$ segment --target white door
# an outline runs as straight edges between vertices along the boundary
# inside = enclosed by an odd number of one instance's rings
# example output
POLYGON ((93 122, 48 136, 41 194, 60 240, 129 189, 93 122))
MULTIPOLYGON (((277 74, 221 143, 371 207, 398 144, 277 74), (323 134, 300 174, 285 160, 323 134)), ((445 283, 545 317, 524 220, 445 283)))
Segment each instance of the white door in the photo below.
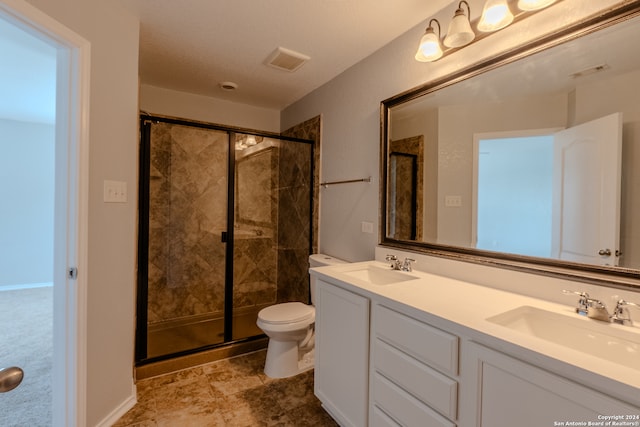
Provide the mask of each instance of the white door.
MULTIPOLYGON (((55 105, 55 178, 53 224, 53 334, 51 420, 50 425, 69 427, 85 424, 86 355, 85 351, 87 243, 88 181, 88 127, 90 43, 24 0, 0 0, 0 18, 53 47, 56 52, 55 105)), ((23 93, 16 98, 11 98, 4 92, 3 102, 16 107, 25 103, 34 102, 23 93)), ((17 393, 21 386, 13 388, 14 383, 5 387, 6 393, 17 393)), ((24 421, 24 425, 42 425, 41 421, 24 421)), ((26 397, 23 404, 29 406, 30 400, 38 397, 26 397)))
POLYGON ((616 113, 556 133, 554 149, 554 190, 552 234, 553 238, 552 251, 554 257, 564 260, 589 264, 614 266, 618 264, 616 252, 619 248, 622 131, 622 113, 616 113))

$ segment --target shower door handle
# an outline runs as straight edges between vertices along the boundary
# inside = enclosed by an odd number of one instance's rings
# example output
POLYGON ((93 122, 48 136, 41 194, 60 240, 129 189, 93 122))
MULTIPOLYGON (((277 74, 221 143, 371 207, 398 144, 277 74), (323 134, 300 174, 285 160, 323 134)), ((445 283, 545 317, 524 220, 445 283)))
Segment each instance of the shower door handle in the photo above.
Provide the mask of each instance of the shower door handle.
POLYGON ((228 240, 228 232, 224 231, 221 234, 221 241, 222 243, 226 243, 228 240))

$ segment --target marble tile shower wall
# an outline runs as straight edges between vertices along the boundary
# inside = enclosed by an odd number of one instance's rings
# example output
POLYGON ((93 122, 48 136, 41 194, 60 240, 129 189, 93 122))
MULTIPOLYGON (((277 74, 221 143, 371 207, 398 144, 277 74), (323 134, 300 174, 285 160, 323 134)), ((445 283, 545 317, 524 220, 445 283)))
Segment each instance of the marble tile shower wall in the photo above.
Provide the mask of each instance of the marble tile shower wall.
POLYGON ((151 147, 149 244, 148 317, 150 324, 182 317, 222 312, 224 307, 224 296, 225 246, 221 241, 221 231, 226 230, 227 158, 228 154, 227 133, 186 126, 159 123, 152 126, 151 147))
POLYGON ((318 239, 319 209, 320 171, 321 163, 320 151, 321 143, 321 116, 316 116, 286 130, 281 134, 285 136, 299 138, 313 141, 314 148, 313 171, 313 180, 314 184, 312 190, 312 253, 317 253, 319 248, 318 239))
MULTIPOLYGON (((151 146, 149 261, 149 325, 182 318, 221 315, 224 307, 225 244, 221 243, 221 232, 226 230, 228 144, 226 132, 158 122, 152 126, 151 146)), ((236 225, 250 233, 238 233, 234 242, 234 308, 240 309, 293 300, 307 301, 309 297, 307 264, 311 207, 310 145, 284 141, 263 162, 247 163, 241 170, 244 182, 255 184, 249 192, 240 193, 235 208, 242 206, 242 197, 251 198, 270 193, 270 203, 252 203, 253 214, 259 218, 271 218, 271 224, 242 224, 236 214, 236 225), (260 229, 259 235, 250 231, 260 229)))
POLYGON ((308 286, 309 282, 308 273, 308 259, 310 246, 312 180, 311 145, 301 143, 285 142, 280 148, 280 159, 278 195, 278 275, 278 287, 277 302, 296 301, 308 302, 309 298, 308 286))

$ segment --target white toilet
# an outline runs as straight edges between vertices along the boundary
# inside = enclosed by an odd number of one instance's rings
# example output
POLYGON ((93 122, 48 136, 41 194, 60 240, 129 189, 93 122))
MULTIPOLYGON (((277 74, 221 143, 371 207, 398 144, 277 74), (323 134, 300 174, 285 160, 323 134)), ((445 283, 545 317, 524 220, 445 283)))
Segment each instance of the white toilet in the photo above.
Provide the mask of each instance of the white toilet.
MULTIPOLYGON (((257 325, 269 338, 266 360, 264 371, 267 376, 274 378, 285 378, 301 373, 312 368, 313 362, 315 309, 313 305, 315 301, 315 277, 310 277, 311 306, 300 302, 290 302, 278 304, 262 309, 258 314, 257 325)), ((345 263, 345 261, 323 254, 313 254, 309 256, 309 267, 317 267, 345 263)))

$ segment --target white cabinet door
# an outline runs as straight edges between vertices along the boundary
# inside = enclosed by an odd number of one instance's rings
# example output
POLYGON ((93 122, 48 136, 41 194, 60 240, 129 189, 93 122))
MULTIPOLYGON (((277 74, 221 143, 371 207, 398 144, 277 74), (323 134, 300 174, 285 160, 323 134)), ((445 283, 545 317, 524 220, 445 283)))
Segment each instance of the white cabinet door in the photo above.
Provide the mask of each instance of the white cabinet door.
POLYGON ((579 425, 600 425, 595 423, 606 421, 603 417, 619 415, 632 417, 640 414, 640 408, 631 406, 596 391, 534 366, 479 345, 472 344, 470 349, 477 364, 478 395, 476 401, 477 426, 490 427, 509 427, 516 426, 529 427, 579 425))
POLYGON ((325 408, 341 426, 367 427, 368 400, 369 336, 369 300, 365 298, 322 281, 318 280, 316 287, 316 339, 315 362, 315 392, 325 408))

